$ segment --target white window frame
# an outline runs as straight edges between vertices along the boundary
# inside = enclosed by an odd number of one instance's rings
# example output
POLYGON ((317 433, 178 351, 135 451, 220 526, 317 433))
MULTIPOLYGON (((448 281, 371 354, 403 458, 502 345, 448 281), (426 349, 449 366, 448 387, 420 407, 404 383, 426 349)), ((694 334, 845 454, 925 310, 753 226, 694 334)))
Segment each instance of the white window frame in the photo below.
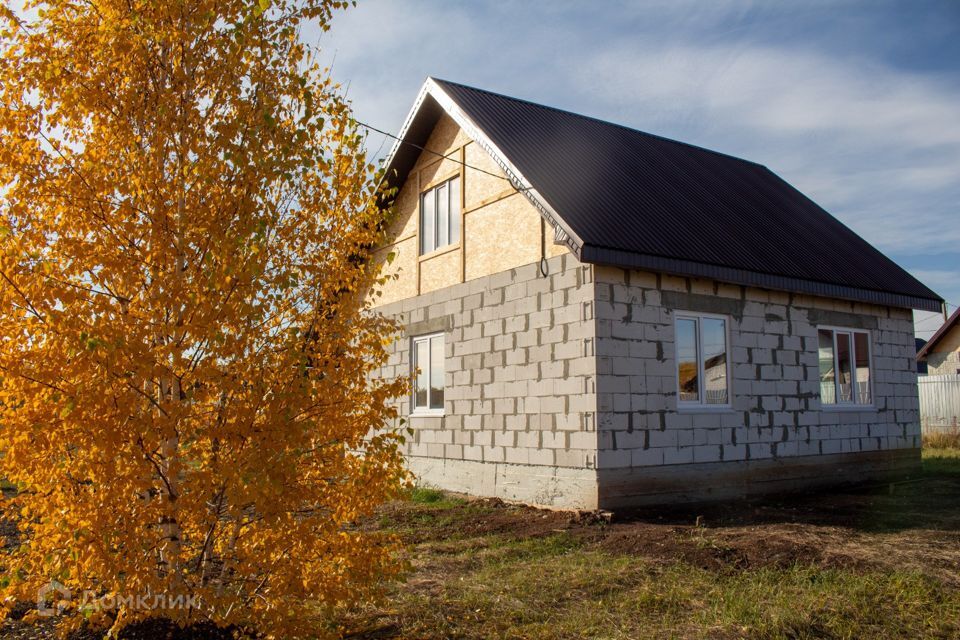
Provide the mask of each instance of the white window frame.
MULTIPOLYGON (((431 408, 431 393, 430 382, 432 374, 432 341, 437 338, 441 338, 441 345, 445 365, 446 342, 444 331, 410 337, 410 362, 411 378, 413 382, 410 399, 410 416, 444 416, 444 408, 431 408), (418 407, 416 403, 416 375, 417 371, 416 354, 417 345, 422 342, 428 342, 428 361, 426 365, 425 374, 427 378, 427 407, 418 407)), ((444 379, 444 393, 446 391, 444 379)))
POLYGON ((731 322, 729 316, 715 314, 683 311, 679 311, 674 313, 674 362, 676 386, 676 398, 678 411, 693 409, 699 411, 728 410, 732 408, 732 392, 733 388, 732 371, 731 322), (701 319, 714 319, 723 320, 725 330, 727 402, 723 404, 706 403, 705 383, 706 379, 704 369, 705 361, 703 355, 702 344, 701 319), (698 401, 687 401, 681 400, 680 377, 680 369, 679 342, 676 338, 677 325, 679 320, 692 320, 696 322, 697 357, 698 363, 698 401))
MULTIPOLYGON (((817 371, 818 395, 820 402, 821 409, 829 411, 844 410, 856 410, 871 409, 875 407, 874 377, 876 370, 873 359, 872 334, 870 330, 828 325, 817 326, 817 354, 818 358, 817 371), (837 332, 850 334, 851 379, 856 382, 856 351, 854 334, 858 333, 867 335, 867 358, 870 374, 869 383, 870 402, 865 404, 860 403, 855 400, 847 401, 841 401, 838 394, 839 378, 839 367, 837 341, 837 332), (834 403, 823 403, 819 364, 819 330, 831 331, 833 340, 834 392, 834 403)), ((850 396, 856 397, 855 390, 850 396)))
POLYGON ((425 256, 439 251, 446 250, 459 245, 461 229, 463 223, 461 205, 463 182, 459 173, 435 184, 420 193, 418 205, 418 247, 420 256, 425 256), (438 223, 439 219, 439 208, 436 201, 436 195, 439 189, 445 185, 447 189, 448 206, 447 217, 447 243, 441 246, 437 244, 439 233, 438 223), (424 201, 429 196, 434 197, 433 222, 432 226, 434 237, 430 249, 426 249, 424 245, 424 227, 423 223, 424 211, 424 201), (458 196, 455 200, 450 198, 450 185, 455 181, 459 181, 458 188, 458 196), (452 232, 454 218, 457 218, 457 232, 455 238, 452 232), (456 207, 456 215, 452 209, 454 203, 456 207))

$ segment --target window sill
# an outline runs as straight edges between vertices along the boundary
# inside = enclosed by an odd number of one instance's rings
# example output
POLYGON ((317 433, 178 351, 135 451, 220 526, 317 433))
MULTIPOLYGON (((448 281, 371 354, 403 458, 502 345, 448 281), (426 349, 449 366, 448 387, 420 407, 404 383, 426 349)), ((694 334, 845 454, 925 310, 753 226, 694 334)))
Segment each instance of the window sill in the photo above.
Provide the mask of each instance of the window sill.
POLYGON ((876 411, 877 409, 876 405, 833 404, 822 405, 820 407, 821 410, 827 412, 867 412, 876 411))
POLYGON ((408 416, 410 418, 433 417, 442 417, 446 414, 443 409, 429 410, 422 409, 411 412, 408 416))
POLYGON ((423 262, 456 250, 460 248, 459 240, 457 243, 449 244, 424 254, 420 254, 418 257, 418 261, 423 262))

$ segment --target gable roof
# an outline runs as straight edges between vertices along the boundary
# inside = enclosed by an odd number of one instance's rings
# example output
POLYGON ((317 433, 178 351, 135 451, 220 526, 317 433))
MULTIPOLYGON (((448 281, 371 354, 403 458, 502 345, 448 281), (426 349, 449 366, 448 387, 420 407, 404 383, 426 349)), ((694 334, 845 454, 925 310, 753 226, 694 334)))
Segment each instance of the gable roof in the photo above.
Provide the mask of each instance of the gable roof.
POLYGON ((493 157, 513 183, 555 228, 557 236, 581 261, 707 278, 740 284, 909 308, 940 310, 941 298, 797 190, 762 165, 596 119, 446 81, 428 78, 387 161, 389 185, 402 185, 439 117, 446 112, 493 157))
POLYGON ((918 352, 916 358, 918 361, 925 360, 927 355, 937 344, 944 337, 956 326, 960 325, 960 307, 954 311, 954 312, 934 334, 918 352))

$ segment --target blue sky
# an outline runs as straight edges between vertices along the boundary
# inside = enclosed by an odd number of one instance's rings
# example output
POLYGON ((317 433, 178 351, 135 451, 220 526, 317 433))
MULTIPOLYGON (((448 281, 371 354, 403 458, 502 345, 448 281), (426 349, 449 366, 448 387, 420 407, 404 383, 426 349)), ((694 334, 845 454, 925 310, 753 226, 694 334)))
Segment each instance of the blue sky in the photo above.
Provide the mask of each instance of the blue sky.
MULTIPOLYGON (((807 2, 687 1, 613 2, 517 1, 361 0, 358 7, 336 16, 331 31, 321 36, 306 31, 303 38, 321 46, 336 78, 347 85, 358 118, 385 130, 398 131, 425 77, 431 75, 575 111, 762 162, 785 178, 955 305, 960 298, 960 2, 807 2)), ((927 337, 938 327, 937 315, 917 312, 918 336, 927 337)), ((370 136, 372 151, 390 148, 381 135, 370 136)))

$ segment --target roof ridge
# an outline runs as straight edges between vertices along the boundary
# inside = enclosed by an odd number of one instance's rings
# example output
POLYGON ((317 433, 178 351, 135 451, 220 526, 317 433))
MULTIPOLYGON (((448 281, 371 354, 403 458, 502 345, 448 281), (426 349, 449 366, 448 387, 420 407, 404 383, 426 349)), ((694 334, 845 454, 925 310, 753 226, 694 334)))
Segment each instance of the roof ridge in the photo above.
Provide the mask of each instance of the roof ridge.
POLYGON ((451 85, 496 97, 549 110, 602 124, 611 126, 667 142, 681 145, 762 168, 767 169, 766 165, 744 158, 684 141, 671 138, 593 116, 587 115, 541 103, 455 82, 431 76, 429 78, 435 82, 451 85))

